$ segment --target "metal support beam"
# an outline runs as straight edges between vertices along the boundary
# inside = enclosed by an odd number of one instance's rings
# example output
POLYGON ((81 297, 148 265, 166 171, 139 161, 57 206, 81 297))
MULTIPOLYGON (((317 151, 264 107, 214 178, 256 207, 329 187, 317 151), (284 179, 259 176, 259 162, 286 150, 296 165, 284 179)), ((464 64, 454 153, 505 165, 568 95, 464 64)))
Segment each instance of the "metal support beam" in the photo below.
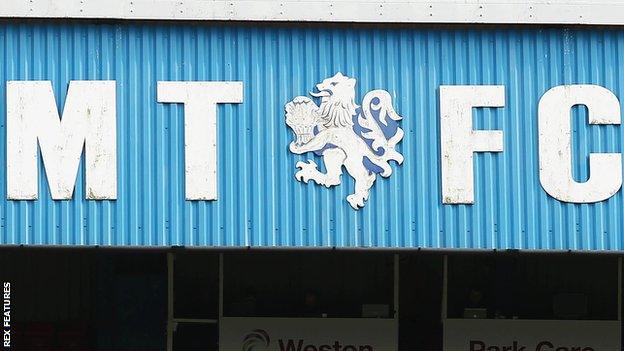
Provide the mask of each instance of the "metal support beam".
POLYGON ((394 291, 394 319, 398 321, 399 315, 399 282, 400 278, 399 275, 400 271, 399 262, 399 256, 398 254, 394 254, 394 291))
POLYGON ((173 334, 175 325, 174 316, 174 254, 171 252, 167 252, 167 260, 168 276, 167 280, 168 284, 167 305, 167 351, 173 351, 173 334))
POLYGON ((618 321, 622 322, 622 259, 620 256, 618 259, 618 286, 617 290, 618 312, 618 321))
POLYGON ((399 337, 399 327, 398 329, 399 324, 400 304, 400 259, 399 254, 394 254, 394 292, 393 290, 394 296, 394 319, 396 327, 397 341, 399 337))
POLYGON ((444 255, 443 262, 443 277, 442 298, 441 319, 443 323, 448 317, 447 308, 448 310, 448 255, 444 255))
POLYGON ((223 288, 224 274, 223 269, 224 257, 223 253, 220 253, 219 256, 219 302, 218 311, 219 315, 218 316, 220 321, 223 316, 223 294, 224 286, 223 288))

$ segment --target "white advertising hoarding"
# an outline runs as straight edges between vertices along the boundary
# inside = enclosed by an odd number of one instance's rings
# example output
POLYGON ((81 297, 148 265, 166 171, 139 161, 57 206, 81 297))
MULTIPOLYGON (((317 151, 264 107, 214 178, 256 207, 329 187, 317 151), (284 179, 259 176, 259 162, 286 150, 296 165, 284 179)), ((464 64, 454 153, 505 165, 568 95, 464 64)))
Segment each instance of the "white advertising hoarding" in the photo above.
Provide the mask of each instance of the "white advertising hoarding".
POLYGON ((483 319, 449 319, 444 322, 444 351, 607 351, 620 350, 620 321, 579 321, 557 320, 521 320, 483 319))
POLYGON ((342 318, 268 318, 246 317, 225 317, 220 320, 220 351, 396 351, 398 330, 396 321, 392 319, 342 318))

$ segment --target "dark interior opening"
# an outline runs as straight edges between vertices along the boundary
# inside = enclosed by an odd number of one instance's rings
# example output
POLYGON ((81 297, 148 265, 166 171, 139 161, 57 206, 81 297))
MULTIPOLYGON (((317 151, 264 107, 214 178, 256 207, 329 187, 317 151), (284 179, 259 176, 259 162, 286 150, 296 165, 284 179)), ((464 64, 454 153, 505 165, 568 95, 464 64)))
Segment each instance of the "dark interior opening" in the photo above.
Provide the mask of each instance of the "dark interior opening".
MULTIPOLYGON (((371 309, 380 314, 374 318, 394 318, 398 306, 398 333, 399 350, 443 350, 444 257, 443 253, 360 251, 231 251, 222 253, 210 251, 177 250, 173 250, 173 312, 175 320, 172 343, 174 350, 219 350, 219 316, 220 276, 223 276, 223 315, 227 317, 271 317, 370 318, 371 309), (399 264, 398 303, 395 307, 395 261, 399 264)), ((0 250, 0 280, 11 283, 12 340, 14 350, 151 351, 167 349, 168 252, 155 250, 57 249, 6 248, 0 250)), ((448 318, 464 318, 473 290, 481 294, 479 302, 487 312, 486 318, 616 320, 618 316, 618 257, 612 256, 557 254, 470 254, 448 254, 447 298, 448 318)))

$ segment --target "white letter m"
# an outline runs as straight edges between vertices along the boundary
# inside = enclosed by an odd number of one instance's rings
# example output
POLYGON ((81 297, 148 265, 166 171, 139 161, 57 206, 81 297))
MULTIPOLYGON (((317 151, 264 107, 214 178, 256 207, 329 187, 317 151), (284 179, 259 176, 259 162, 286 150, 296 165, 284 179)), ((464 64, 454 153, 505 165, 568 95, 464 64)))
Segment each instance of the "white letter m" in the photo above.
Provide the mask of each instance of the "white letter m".
POLYGON ((52 198, 56 200, 66 200, 72 197, 82 152, 84 145, 86 166, 85 193, 86 199, 117 199, 116 148, 116 88, 115 81, 70 81, 61 119, 59 115, 50 81, 8 81, 7 86, 7 198, 14 200, 32 200, 38 198, 38 153, 37 146, 39 145, 52 198))

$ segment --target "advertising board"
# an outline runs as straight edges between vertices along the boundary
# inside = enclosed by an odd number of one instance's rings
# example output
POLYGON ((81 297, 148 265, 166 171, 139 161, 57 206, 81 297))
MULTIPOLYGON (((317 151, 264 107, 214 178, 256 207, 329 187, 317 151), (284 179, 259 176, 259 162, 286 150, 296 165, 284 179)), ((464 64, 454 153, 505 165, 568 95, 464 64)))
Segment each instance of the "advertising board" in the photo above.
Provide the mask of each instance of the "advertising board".
POLYGON ((397 350, 398 327, 396 321, 391 319, 347 318, 269 318, 247 317, 225 317, 220 320, 220 351, 255 351, 259 350, 274 351, 390 351, 397 350))
POLYGON ((447 319, 444 324, 444 351, 605 351, 620 350, 620 336, 621 324, 617 321, 585 321, 563 320, 520 320, 498 319, 447 319))

